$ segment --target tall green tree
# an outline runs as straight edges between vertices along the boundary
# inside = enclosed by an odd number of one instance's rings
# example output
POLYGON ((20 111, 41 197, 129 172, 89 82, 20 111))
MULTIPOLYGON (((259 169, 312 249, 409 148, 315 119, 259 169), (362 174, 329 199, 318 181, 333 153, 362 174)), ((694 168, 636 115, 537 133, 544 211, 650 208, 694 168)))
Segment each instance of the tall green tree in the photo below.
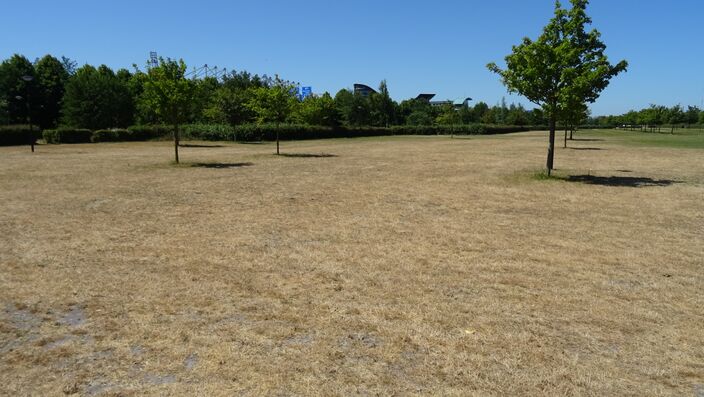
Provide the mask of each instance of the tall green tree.
POLYGON ((385 126, 387 127, 395 122, 395 104, 393 100, 390 96, 386 80, 381 80, 377 93, 373 93, 369 96, 370 106, 372 114, 371 116, 372 124, 376 126, 385 126))
POLYGON ((526 37, 521 44, 513 47, 512 52, 505 59, 507 68, 501 69, 494 62, 487 65, 489 70, 498 74, 509 92, 521 94, 534 103, 542 107, 549 121, 549 141, 546 165, 548 174, 552 172, 554 159, 554 144, 556 123, 562 109, 571 101, 586 103, 593 103, 608 85, 611 78, 626 70, 628 62, 622 61, 613 66, 604 53, 606 46, 601 40, 599 32, 594 29, 588 32, 584 29, 592 22, 586 13, 587 0, 571 0, 572 9, 566 10, 556 0, 554 16, 544 28, 542 34, 534 41, 526 37))
POLYGON ((130 77, 121 72, 119 77, 109 67, 102 65, 97 68, 89 65, 85 65, 77 70, 75 74, 71 76, 65 86, 62 110, 62 124, 74 127, 86 128, 92 130, 121 127, 128 127, 134 121, 134 109, 132 96, 128 86, 130 77))
POLYGON ((193 81, 185 78, 185 74, 187 67, 183 60, 176 61, 171 59, 159 58, 159 65, 151 68, 146 73, 147 77, 144 83, 143 91, 139 99, 143 107, 151 108, 160 119, 173 126, 174 152, 175 163, 179 164, 179 126, 188 121, 189 113, 195 90, 193 81))
POLYGON ((58 124, 61 113, 61 103, 65 90, 65 85, 69 77, 69 75, 61 61, 50 55, 46 55, 36 62, 35 67, 38 90, 37 104, 41 110, 37 115, 37 123, 44 129, 51 128, 55 128, 58 124))
POLYGON ((31 111, 32 121, 36 120, 39 107, 37 104, 38 94, 36 74, 33 64, 25 57, 16 53, 10 58, 3 61, 0 65, 0 99, 4 104, 4 114, 0 115, 0 119, 4 119, 5 122, 12 124, 23 124, 27 122, 28 115, 28 111, 31 111), (25 81, 22 77, 25 76, 31 76, 33 80, 25 81), (27 106, 29 100, 30 107, 27 106))

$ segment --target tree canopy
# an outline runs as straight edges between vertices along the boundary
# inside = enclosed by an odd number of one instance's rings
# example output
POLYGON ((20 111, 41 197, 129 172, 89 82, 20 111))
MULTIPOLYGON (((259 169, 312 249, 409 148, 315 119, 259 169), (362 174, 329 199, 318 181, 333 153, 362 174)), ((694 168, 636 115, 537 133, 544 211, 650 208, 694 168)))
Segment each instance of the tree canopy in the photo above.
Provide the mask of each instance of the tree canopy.
POLYGON ((171 59, 160 58, 158 66, 149 68, 140 99, 141 105, 154 110, 155 114, 174 127, 174 139, 175 163, 179 162, 178 148, 179 144, 179 126, 187 121, 195 90, 193 81, 185 78, 186 66, 183 60, 176 61, 171 59))
POLYGON ((504 70, 494 63, 487 64, 488 69, 498 74, 510 93, 518 93, 542 108, 549 120, 550 136, 547 164, 548 174, 553 169, 554 138, 555 125, 562 112, 571 113, 571 108, 594 102, 608 85, 611 78, 627 69, 627 61, 621 61, 612 66, 604 52, 606 48, 597 30, 586 31, 586 26, 592 23, 586 12, 587 0, 571 0, 572 7, 568 9, 563 8, 559 1, 556 2, 554 16, 544 28, 542 33, 535 42, 526 36, 519 45, 513 46, 512 53, 505 57, 506 66, 504 70))

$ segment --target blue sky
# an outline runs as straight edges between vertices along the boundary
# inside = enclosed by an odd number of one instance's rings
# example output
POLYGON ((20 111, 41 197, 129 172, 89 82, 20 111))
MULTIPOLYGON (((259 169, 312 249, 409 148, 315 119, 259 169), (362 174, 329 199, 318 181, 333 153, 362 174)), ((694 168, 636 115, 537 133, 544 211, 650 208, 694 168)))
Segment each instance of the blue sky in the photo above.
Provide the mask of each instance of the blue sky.
MULTIPOLYGON (((272 75, 276 73, 287 79, 311 86, 315 92, 335 92, 356 82, 377 86, 380 80, 386 79, 393 97, 398 100, 414 97, 421 92, 437 93, 437 99, 459 100, 467 96, 492 104, 498 103, 502 98, 532 106, 522 98, 508 95, 496 76, 486 70, 489 61, 501 62, 523 36, 536 37, 552 15, 554 2, 550 0, 448 0, 440 2, 408 0, 305 1, 276 0, 264 1, 115 1, 56 0, 28 2, 9 1, 4 4, 0 20, 0 58, 5 59, 17 52, 33 59, 48 53, 58 56, 64 55, 82 64, 106 64, 114 69, 145 63, 151 49, 166 57, 182 58, 190 65, 208 65, 272 75)), ((592 107, 594 115, 620 113, 652 103, 702 106, 704 98, 704 0, 592 0, 588 10, 608 47, 607 53, 613 62, 624 59, 630 62, 629 72, 617 77, 592 107)))

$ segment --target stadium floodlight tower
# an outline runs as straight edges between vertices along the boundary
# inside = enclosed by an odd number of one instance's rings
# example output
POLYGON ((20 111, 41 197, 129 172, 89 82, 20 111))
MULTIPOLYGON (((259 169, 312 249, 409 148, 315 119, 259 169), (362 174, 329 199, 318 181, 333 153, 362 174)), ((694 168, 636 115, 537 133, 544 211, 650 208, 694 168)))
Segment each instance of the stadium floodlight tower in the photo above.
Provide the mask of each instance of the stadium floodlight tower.
POLYGON ((148 63, 148 67, 150 68, 153 67, 157 67, 159 63, 158 58, 157 52, 155 51, 150 51, 150 59, 148 63))

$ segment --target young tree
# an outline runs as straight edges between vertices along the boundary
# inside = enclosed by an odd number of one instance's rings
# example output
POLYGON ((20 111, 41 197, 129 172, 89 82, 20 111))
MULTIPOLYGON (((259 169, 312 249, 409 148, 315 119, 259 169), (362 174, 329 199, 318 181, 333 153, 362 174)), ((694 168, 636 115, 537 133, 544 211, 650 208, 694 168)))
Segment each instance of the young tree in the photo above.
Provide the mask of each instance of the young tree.
POLYGON ((462 120, 459 112, 455 109, 453 105, 449 104, 441 106, 441 113, 437 116, 435 120, 436 124, 443 125, 454 125, 461 124, 462 120))
POLYGON ((335 126, 339 125, 339 115, 333 99, 328 92, 319 97, 315 96, 309 96, 302 101, 297 108, 295 119, 303 123, 310 125, 335 126))
MULTIPOLYGON (((256 88, 252 90, 252 97, 249 103, 249 106, 257 116, 257 123, 263 123, 272 122, 278 124, 284 122, 291 114, 296 104, 298 103, 294 93, 294 87, 289 83, 282 80, 277 76, 273 84, 268 88, 264 86, 256 88)), ((276 154, 280 155, 279 144, 279 128, 276 128, 276 154)))
POLYGON ((175 163, 179 164, 179 126, 188 120, 190 108, 194 93, 193 81, 185 78, 186 66, 183 60, 176 61, 169 58, 165 59, 160 58, 158 66, 149 69, 140 99, 142 105, 153 109, 160 118, 173 126, 175 163))
POLYGON ((565 129, 564 142, 564 147, 567 148, 568 130, 569 132, 569 139, 572 140, 574 132, 577 128, 589 115, 589 110, 586 104, 580 102, 568 103, 563 108, 561 114, 561 118, 564 124, 565 129))
POLYGON ((628 62, 622 61, 615 65, 610 64, 604 52, 606 47, 600 39, 600 33, 594 29, 587 33, 584 28, 592 22, 586 13, 587 0, 571 0, 572 8, 567 10, 557 1, 555 7, 555 14, 536 41, 524 37, 521 44, 513 47, 512 53, 505 58, 507 69, 501 69, 494 63, 487 64, 488 69, 498 74, 509 92, 519 93, 543 108, 549 121, 549 143, 546 167, 549 175, 553 168, 555 129, 558 116, 567 102, 579 100, 584 103, 593 103, 608 85, 610 79, 626 69, 628 62))
POLYGON ((697 124, 698 120, 698 117, 700 113, 700 109, 696 106, 688 106, 687 109, 685 118, 687 124, 697 124))

